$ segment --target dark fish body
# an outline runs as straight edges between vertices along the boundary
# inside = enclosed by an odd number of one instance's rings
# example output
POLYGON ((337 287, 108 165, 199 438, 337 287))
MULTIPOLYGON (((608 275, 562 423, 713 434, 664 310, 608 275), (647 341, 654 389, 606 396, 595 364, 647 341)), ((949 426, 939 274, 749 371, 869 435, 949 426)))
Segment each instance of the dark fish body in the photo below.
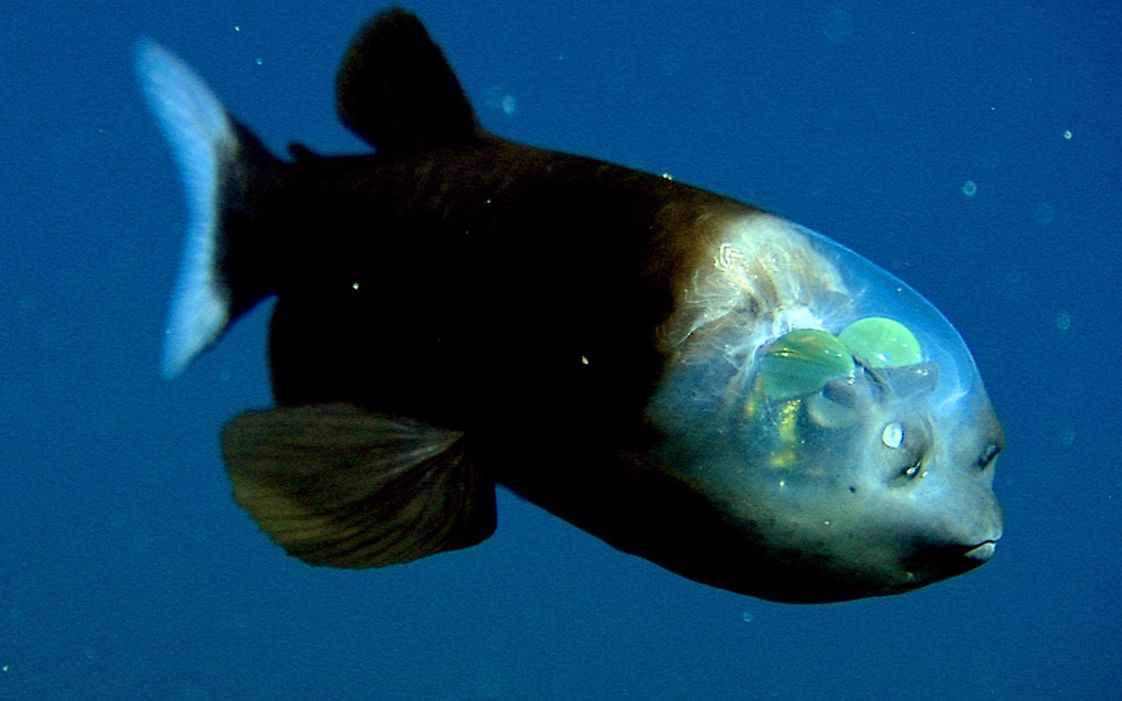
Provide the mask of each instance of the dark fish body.
POLYGON ((191 216, 187 250, 168 330, 164 371, 173 376, 220 336, 229 323, 267 297, 276 297, 268 345, 276 409, 239 416, 224 431, 223 452, 236 497, 277 544, 309 563, 345 567, 384 566, 478 543, 495 529, 494 486, 500 484, 621 549, 707 584, 782 601, 829 601, 905 591, 973 568, 990 556, 1002 525, 989 483, 1002 435, 967 350, 948 322, 906 286, 825 238, 726 197, 601 161, 515 144, 483 131, 441 53, 415 17, 398 9, 379 14, 353 41, 338 78, 339 116, 377 152, 362 156, 326 157, 294 144, 289 161, 276 158, 224 110, 190 69, 153 43, 142 45, 137 66, 187 177, 191 216))
MULTIPOLYGON (((670 315, 677 276, 685 275, 696 240, 679 240, 683 220, 698 234, 697 219, 752 211, 746 206, 661 178, 590 160, 484 138, 473 144, 401 157, 320 158, 294 164, 278 189, 278 199, 276 227, 292 247, 276 251, 279 274, 266 285, 279 298, 271 346, 276 397, 281 404, 344 401, 458 426, 484 420, 488 409, 525 417, 527 407, 511 407, 511 395, 489 408, 480 395, 511 392, 551 413, 553 404, 578 399, 577 387, 606 382, 635 387, 652 385, 664 360, 651 332, 670 315), (304 324, 317 324, 315 336, 338 339, 330 344, 308 338, 304 324), (321 231, 309 248, 306 231, 321 231), (318 365, 325 375, 301 372, 318 365), (527 397, 527 382, 541 390, 527 397)), ((610 399, 642 404, 635 394, 595 391, 596 405, 610 399)))

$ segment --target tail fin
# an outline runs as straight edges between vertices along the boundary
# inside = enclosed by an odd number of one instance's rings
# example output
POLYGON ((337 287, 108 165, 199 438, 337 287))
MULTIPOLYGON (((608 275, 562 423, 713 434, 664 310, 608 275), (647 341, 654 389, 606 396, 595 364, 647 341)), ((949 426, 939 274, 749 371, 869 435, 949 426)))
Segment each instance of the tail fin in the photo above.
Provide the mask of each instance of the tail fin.
POLYGON ((178 58, 150 39, 141 39, 136 47, 136 68, 146 99, 173 151, 183 179, 188 211, 186 242, 171 305, 163 349, 162 372, 167 378, 175 377, 200 353, 215 343, 232 319, 266 296, 258 291, 236 290, 230 278, 228 242, 225 238, 231 204, 246 194, 229 190, 251 186, 246 174, 277 162, 246 129, 232 118, 199 76, 178 58))

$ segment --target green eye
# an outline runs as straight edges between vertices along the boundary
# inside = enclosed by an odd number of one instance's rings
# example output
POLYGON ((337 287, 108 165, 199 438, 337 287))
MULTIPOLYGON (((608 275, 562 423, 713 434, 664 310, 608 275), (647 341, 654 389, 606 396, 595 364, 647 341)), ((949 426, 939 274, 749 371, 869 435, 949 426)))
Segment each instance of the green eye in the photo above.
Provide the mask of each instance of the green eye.
POLYGON ((842 331, 839 337, 852 354, 865 365, 875 368, 899 367, 917 364, 922 361, 920 344, 912 332, 900 322, 884 317, 866 317, 853 322, 842 331))
POLYGON ((810 329, 797 329, 782 336, 769 346, 760 360, 760 373, 763 391, 768 398, 774 401, 780 401, 806 395, 819 390, 830 380, 851 375, 854 370, 854 362, 849 350, 836 336, 825 331, 810 329))

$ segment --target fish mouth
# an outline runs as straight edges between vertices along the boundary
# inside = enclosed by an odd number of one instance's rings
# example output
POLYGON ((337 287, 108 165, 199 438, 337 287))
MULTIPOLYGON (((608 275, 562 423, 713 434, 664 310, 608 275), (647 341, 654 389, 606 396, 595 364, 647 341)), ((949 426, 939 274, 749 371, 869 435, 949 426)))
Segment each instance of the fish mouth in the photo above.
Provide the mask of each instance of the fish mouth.
POLYGON ((982 563, 989 560, 994 553, 997 543, 997 539, 990 539, 973 546, 969 546, 963 554, 967 558, 982 563))
POLYGON ((947 545, 922 550, 909 559, 906 568, 913 578, 914 584, 920 586, 961 574, 981 566, 991 558, 994 553, 1000 535, 968 544, 960 545, 947 545))

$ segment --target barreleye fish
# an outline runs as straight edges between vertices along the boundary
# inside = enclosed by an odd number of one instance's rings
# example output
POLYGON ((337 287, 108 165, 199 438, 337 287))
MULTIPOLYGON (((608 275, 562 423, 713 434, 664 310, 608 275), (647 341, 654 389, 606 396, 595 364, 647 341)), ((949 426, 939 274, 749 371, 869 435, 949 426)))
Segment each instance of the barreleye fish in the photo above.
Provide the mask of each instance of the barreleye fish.
POLYGON ((165 335, 163 372, 176 377, 236 320, 267 298, 274 298, 268 348, 275 407, 236 416, 222 433, 222 452, 235 499, 274 542, 308 564, 347 568, 383 567, 478 544, 495 530, 497 484, 615 546, 696 581, 748 595, 784 602, 826 602, 906 592, 975 568, 991 557, 1003 527, 991 480, 1004 437, 969 351, 951 324, 913 289, 844 246, 756 207, 672 180, 588 158, 513 143, 483 129, 445 57, 416 16, 396 7, 376 15, 352 40, 337 75, 337 114, 373 151, 332 157, 294 143, 285 159, 273 156, 182 61, 149 39, 138 43, 137 67, 143 89, 182 170, 188 204, 187 243, 165 335))

